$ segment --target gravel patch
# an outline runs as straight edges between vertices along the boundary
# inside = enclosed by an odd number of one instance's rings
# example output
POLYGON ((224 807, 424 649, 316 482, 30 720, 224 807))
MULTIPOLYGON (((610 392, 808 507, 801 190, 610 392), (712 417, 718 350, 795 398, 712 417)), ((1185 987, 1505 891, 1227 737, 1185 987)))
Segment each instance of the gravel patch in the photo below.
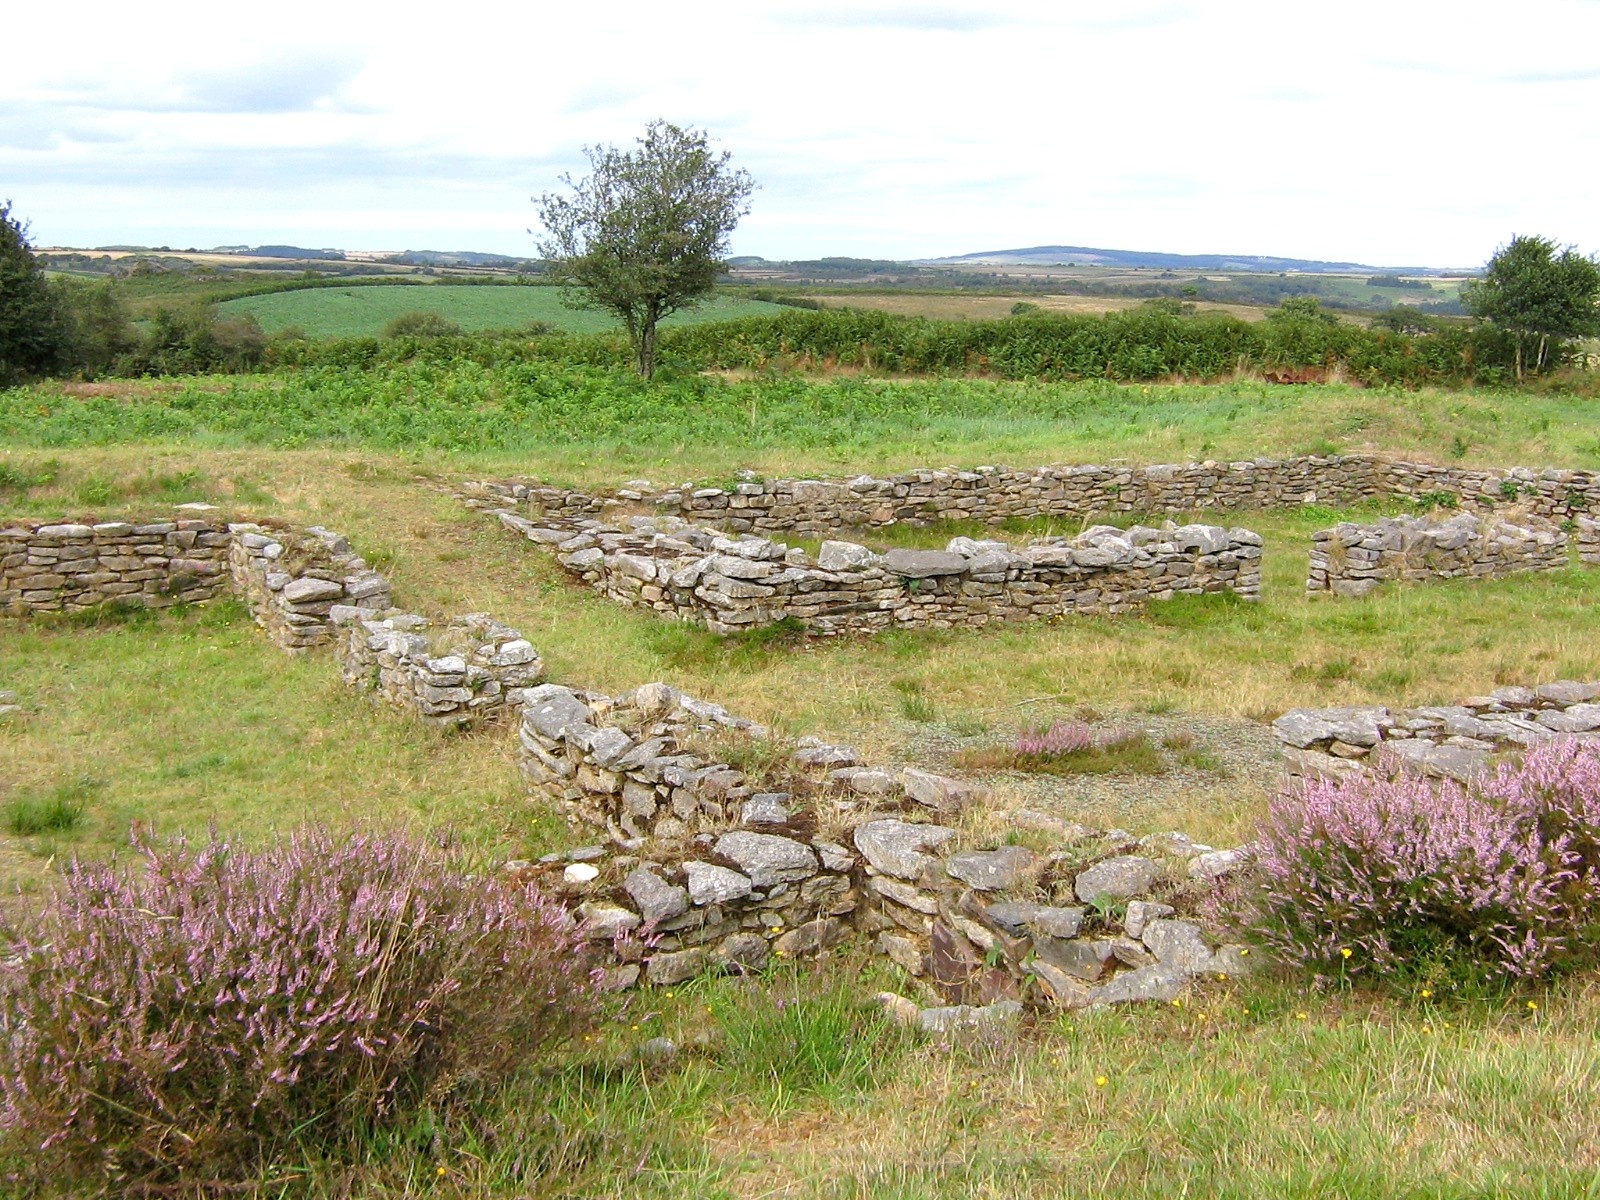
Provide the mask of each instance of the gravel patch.
POLYGON ((1157 745, 1172 735, 1185 735, 1216 764, 1213 770, 1179 764, 1175 751, 1162 750, 1169 769, 1163 774, 1056 775, 1015 771, 975 771, 955 765, 963 750, 1008 744, 1018 724, 1072 719, 1072 713, 1057 711, 1022 716, 1015 722, 997 722, 984 734, 964 735, 941 723, 902 723, 901 753, 906 763, 946 769, 990 788, 993 809, 1029 809, 1093 826, 1118 826, 1139 834, 1174 828, 1220 845, 1247 839, 1283 773, 1280 747, 1269 726, 1242 718, 1186 713, 1101 712, 1087 724, 1098 733, 1143 729, 1157 745))

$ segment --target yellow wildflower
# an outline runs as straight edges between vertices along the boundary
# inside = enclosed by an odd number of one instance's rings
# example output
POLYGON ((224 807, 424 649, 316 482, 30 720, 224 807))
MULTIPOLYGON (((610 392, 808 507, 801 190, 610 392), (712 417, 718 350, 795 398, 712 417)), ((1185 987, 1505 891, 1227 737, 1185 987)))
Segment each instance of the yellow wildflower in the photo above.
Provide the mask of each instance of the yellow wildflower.
POLYGON ((1341 957, 1346 960, 1350 959, 1353 954, 1353 950, 1347 947, 1340 949, 1341 957))
POLYGON ((1104 1075, 1097 1075, 1094 1082, 1097 1087, 1104 1087, 1108 1082, 1108 1078, 1104 1075))

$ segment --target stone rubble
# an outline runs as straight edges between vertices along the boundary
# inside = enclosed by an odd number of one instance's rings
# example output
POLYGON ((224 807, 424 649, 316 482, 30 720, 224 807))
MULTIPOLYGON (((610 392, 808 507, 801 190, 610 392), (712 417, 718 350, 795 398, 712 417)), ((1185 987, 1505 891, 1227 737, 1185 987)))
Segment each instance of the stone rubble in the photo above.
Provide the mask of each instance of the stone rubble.
MULTIPOLYGON (((775 748, 763 727, 658 682, 615 698, 542 683, 544 664, 531 643, 482 613, 438 623, 391 608, 389 586, 337 533, 185 521, 148 526, 44 526, 10 539, 27 581, 21 611, 49 611, 134 595, 153 603, 214 598, 233 586, 275 643, 297 654, 329 642, 347 680, 438 724, 463 724, 517 708, 521 765, 531 784, 607 841, 515 867, 566 898, 610 987, 670 985, 709 971, 759 970, 772 959, 817 955, 853 935, 901 966, 940 1005, 919 1012, 918 1022, 935 1033, 1016 1018, 1023 1003, 1080 1005, 1139 998, 1152 988, 1127 977, 1160 968, 1163 988, 1216 971, 1219 955, 1196 926, 1170 916, 1212 883, 1191 868, 1209 849, 1176 834, 1148 842, 1145 857, 1125 854, 1131 840, 1025 814, 1018 828, 1053 829, 1074 845, 1071 851, 972 843, 956 824, 985 794, 969 782, 912 766, 894 771, 866 764, 854 749, 810 739, 775 748), (133 572, 112 550, 136 545, 151 552, 138 557, 139 591, 110 592, 86 570, 83 587, 38 583, 42 556, 133 572), (177 585, 178 562, 210 565, 177 585), (1140 913, 1140 936, 1125 913, 1140 913), (1077 896, 1098 907, 1061 903, 1077 896)), ((1053 549, 1064 559, 1090 551, 1125 557, 1133 543, 1114 531, 1091 531, 1093 538, 1053 549)), ((887 560, 908 579, 939 579, 953 562, 921 553, 887 560)), ((1202 554, 1219 554, 1229 542, 1227 531, 1188 526, 1168 533, 1202 554)), ((790 557, 786 548, 766 542, 767 550, 726 556, 753 569, 790 557)), ((960 546, 948 555, 970 563, 973 546, 960 546)))
POLYGON ((1518 572, 1556 570, 1568 567, 1568 538, 1566 532, 1545 519, 1528 517, 1514 520, 1460 512, 1448 517, 1390 517, 1366 526, 1347 522, 1314 533, 1307 582, 1307 592, 1329 592, 1342 597, 1363 596, 1387 581, 1417 581, 1460 577, 1496 578, 1518 572))

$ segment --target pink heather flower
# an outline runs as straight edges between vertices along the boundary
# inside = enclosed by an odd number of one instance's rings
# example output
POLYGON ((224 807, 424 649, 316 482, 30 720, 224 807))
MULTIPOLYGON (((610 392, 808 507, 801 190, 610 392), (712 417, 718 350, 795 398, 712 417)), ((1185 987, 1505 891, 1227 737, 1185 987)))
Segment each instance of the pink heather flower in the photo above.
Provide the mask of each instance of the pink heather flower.
POLYGON ((1414 964, 1418 952, 1442 948, 1481 960, 1490 971, 1517 977, 1540 976, 1581 950, 1600 897, 1600 746, 1560 738, 1540 745, 1471 786, 1411 774, 1313 781, 1273 802, 1259 835, 1253 891, 1247 898, 1248 918, 1257 936, 1288 961, 1331 971, 1341 960, 1340 947, 1353 948, 1355 962, 1380 971, 1414 964))

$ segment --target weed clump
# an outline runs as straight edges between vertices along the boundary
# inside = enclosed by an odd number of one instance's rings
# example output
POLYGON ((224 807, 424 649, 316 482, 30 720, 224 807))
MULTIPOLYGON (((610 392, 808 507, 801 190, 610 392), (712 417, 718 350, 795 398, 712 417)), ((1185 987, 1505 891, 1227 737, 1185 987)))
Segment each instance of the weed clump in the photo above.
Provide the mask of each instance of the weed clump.
POLYGON ((1327 977, 1363 976, 1405 984, 1439 971, 1471 978, 1530 979, 1593 959, 1600 940, 1595 914, 1600 903, 1600 748, 1565 739, 1535 747, 1518 765, 1507 765, 1467 786, 1405 773, 1312 783, 1273 802, 1259 838, 1257 864, 1244 907, 1246 923, 1256 937, 1286 961, 1327 977))
POLYGON ((595 1016, 600 1001, 564 912, 531 890, 469 875, 455 856, 398 833, 338 836, 313 829, 266 849, 248 850, 214 838, 204 846, 143 847, 138 866, 75 862, 52 904, 17 941, 0 970, 0 1122, 17 1171, 35 1181, 75 1181, 126 1192, 211 1187, 258 1178, 277 1161, 340 1158, 369 1137, 410 1120, 420 1103, 441 1107, 562 1041, 595 1016))
POLYGON ((93 789, 90 781, 85 780, 59 785, 41 794, 25 793, 8 798, 0 812, 0 818, 7 832, 14 836, 25 837, 73 832, 83 824, 87 815, 87 801, 93 789))

